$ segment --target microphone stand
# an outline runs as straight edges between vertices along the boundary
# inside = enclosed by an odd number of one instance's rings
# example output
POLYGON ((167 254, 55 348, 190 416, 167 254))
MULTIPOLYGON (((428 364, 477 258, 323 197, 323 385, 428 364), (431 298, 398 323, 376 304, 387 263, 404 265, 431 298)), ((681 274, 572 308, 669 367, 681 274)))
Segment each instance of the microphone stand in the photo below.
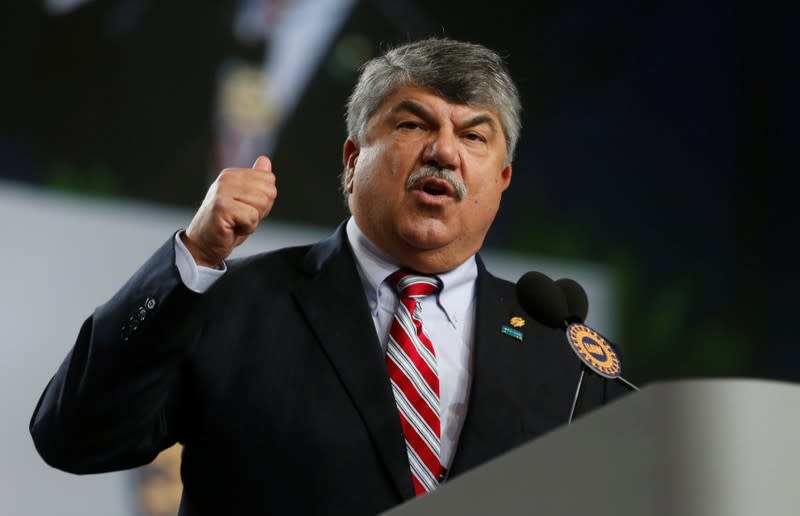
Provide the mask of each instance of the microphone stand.
POLYGON ((639 388, 624 378, 620 376, 616 377, 616 379, 630 390, 635 392, 639 392, 640 390, 639 388))
POLYGON ((586 371, 586 367, 585 364, 581 363, 581 370, 575 394, 567 423, 567 425, 571 424, 573 419, 578 400, 582 392, 583 382, 586 371))
MULTIPOLYGON (((567 425, 571 424, 574 418, 575 411, 580 397, 582 394, 584 377, 586 377, 587 367, 584 363, 581 363, 581 370, 573 401, 568 420, 567 425)), ((637 392, 641 390, 636 386, 621 376, 618 376, 614 378, 631 391, 637 392)))

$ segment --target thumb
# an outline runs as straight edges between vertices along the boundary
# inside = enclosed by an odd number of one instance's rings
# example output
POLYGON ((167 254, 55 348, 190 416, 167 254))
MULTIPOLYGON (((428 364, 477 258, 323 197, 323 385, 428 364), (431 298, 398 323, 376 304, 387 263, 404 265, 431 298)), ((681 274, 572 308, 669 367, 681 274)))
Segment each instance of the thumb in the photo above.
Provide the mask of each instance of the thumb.
POLYGON ((263 155, 260 155, 255 161, 252 168, 254 169, 266 171, 268 172, 271 171, 271 164, 270 159, 263 155))

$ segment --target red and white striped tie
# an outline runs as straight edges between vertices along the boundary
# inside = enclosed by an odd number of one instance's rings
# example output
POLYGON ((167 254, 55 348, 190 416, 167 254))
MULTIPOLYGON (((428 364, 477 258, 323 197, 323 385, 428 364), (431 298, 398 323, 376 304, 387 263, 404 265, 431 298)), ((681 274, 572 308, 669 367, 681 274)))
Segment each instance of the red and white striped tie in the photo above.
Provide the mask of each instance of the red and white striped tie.
POLYGON ((439 281, 436 277, 417 275, 403 269, 392 274, 388 280, 397 290, 400 300, 391 325, 387 350, 387 367, 405 438, 413 485, 417 496, 433 490, 437 487, 444 472, 440 457, 439 381, 434 347, 424 332, 421 319, 422 307, 418 300, 439 290, 439 281))

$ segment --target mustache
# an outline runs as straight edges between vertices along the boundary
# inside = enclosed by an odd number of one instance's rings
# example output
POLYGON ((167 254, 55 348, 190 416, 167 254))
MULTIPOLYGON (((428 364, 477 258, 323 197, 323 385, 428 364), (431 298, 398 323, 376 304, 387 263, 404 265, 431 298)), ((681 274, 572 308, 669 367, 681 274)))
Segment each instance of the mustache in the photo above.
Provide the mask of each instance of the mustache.
POLYGON ((430 165, 425 165, 413 173, 407 180, 406 189, 411 190, 417 182, 425 178, 431 177, 443 180, 448 182, 454 190, 457 201, 461 201, 467 194, 467 189, 460 176, 449 170, 440 168, 430 165))

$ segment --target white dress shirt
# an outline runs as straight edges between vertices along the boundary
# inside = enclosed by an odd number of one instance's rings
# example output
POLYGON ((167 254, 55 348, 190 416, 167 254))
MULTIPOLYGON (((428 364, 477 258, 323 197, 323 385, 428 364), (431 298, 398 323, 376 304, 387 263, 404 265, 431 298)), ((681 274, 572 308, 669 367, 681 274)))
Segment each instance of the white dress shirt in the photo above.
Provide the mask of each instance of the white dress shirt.
POLYGON ((176 266, 178 270, 182 281, 186 287, 195 292, 200 293, 204 293, 219 278, 226 272, 227 268, 223 260, 221 268, 211 268, 203 266, 198 266, 183 242, 180 237, 183 231, 177 232, 174 239, 175 245, 175 256, 176 266))
MULTIPOLYGON (((440 388, 440 422, 441 426, 440 451, 442 464, 449 469, 466 413, 472 372, 472 350, 474 346, 475 292, 477 270, 476 259, 472 257, 458 267, 438 276, 443 286, 436 296, 429 296, 421 299, 424 329, 435 348, 440 388)), ((352 249, 380 344, 385 354, 392 319, 399 301, 397 294, 386 279, 401 267, 366 238, 351 216, 346 226, 346 234, 352 249)), ((177 234, 175 240, 176 265, 182 280, 189 289, 201 293, 208 289, 226 271, 198 266, 177 234)))

